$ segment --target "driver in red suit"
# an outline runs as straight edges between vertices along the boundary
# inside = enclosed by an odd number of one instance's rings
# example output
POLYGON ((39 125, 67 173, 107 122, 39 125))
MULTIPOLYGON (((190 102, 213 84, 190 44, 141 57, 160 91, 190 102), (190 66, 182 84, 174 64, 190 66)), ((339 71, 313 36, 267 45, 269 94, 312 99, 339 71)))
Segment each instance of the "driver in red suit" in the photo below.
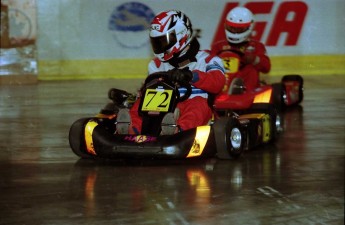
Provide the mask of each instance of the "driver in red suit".
MULTIPOLYGON (((260 84, 260 73, 268 73, 271 68, 270 58, 267 55, 265 46, 260 42, 250 38, 254 25, 253 13, 245 7, 236 7, 228 13, 224 24, 225 28, 226 40, 224 40, 217 42, 211 47, 212 53, 217 55, 225 61, 231 57, 229 57, 233 52, 239 55, 239 71, 231 71, 231 67, 225 65, 226 73, 226 84, 223 92, 227 93, 231 82, 235 76, 243 79, 246 90, 249 91, 257 88, 260 84)), ((223 62, 227 65, 233 65, 233 62, 223 62)))
MULTIPOLYGON (((192 24, 189 19, 184 13, 174 10, 170 10, 159 13, 153 20, 151 24, 150 35, 151 44, 155 57, 149 64, 147 73, 151 74, 156 72, 169 71, 169 76, 172 81, 185 83, 186 82, 192 84, 192 92, 190 97, 186 100, 178 103, 176 112, 166 114, 162 122, 164 124, 170 124, 173 126, 162 126, 162 134, 172 134, 182 130, 186 130, 207 124, 212 117, 213 112, 208 103, 208 95, 220 93, 225 83, 224 67, 220 58, 211 54, 207 51, 200 50, 200 46, 198 41, 193 34, 192 24)), ((117 132, 124 134, 128 133, 135 134, 140 134, 141 129, 142 119, 138 114, 139 98, 134 104, 129 111, 129 117, 127 109, 121 109, 118 114, 117 132)), ((185 90, 181 89, 182 95, 185 90)))

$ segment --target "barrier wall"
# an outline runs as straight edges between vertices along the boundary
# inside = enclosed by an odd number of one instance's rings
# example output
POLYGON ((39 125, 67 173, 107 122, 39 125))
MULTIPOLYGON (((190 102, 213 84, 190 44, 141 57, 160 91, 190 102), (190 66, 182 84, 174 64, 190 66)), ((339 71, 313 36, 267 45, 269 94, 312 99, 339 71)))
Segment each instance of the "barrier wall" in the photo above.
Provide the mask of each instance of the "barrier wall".
POLYGON ((35 44, 37 31, 36 20, 36 0, 1 0, 1 22, 0 35, 1 39, 0 46, 0 85, 4 83, 37 83, 37 69, 36 46, 35 44))
POLYGON ((345 19, 345 0, 303 0, 289 1, 277 0, 229 1, 219 0, 215 1, 203 0, 186 1, 182 0, 138 0, 134 1, 106 0, 95 1, 91 0, 37 0, 38 22, 38 38, 37 42, 38 54, 39 80, 62 79, 134 78, 146 77, 147 65, 152 55, 148 39, 148 30, 150 22, 154 15, 163 10, 170 9, 177 9, 186 13, 191 19, 194 29, 199 31, 201 48, 206 49, 210 47, 213 41, 224 38, 222 23, 224 17, 229 10, 237 5, 243 5, 251 9, 255 15, 256 20, 255 29, 255 37, 266 44, 268 52, 272 60, 272 68, 271 75, 281 75, 291 73, 298 73, 304 75, 345 74, 345 30, 343 26, 345 19))

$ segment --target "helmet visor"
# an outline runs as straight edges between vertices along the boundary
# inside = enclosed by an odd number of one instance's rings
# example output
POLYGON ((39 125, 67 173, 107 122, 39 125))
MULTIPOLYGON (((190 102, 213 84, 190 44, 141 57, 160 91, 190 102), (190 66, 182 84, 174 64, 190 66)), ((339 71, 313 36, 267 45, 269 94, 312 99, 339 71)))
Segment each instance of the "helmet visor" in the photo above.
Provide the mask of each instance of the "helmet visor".
POLYGON ((225 25, 225 29, 230 32, 236 34, 238 34, 246 32, 248 30, 249 30, 251 24, 250 23, 240 24, 233 23, 229 22, 226 22, 225 25))
POLYGON ((177 40, 176 34, 174 30, 172 30, 164 35, 156 37, 150 37, 150 40, 152 48, 155 54, 158 54, 163 53, 170 49, 170 48, 176 44, 177 40))

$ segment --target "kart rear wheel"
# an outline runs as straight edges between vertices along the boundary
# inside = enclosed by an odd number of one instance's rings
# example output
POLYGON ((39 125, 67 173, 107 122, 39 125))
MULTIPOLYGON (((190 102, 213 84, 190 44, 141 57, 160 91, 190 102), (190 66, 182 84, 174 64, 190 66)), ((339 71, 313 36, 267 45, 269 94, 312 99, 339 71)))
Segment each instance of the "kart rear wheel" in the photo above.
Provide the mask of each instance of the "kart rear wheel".
POLYGON ((71 127, 69 133, 69 140, 70 146, 73 152, 78 156, 82 158, 92 158, 91 155, 88 154, 84 151, 85 147, 84 134, 85 124, 91 119, 89 118, 81 118, 74 122, 71 127))
POLYGON ((217 151, 217 157, 220 159, 231 159, 238 158, 242 154, 244 150, 245 136, 242 128, 239 122, 236 118, 230 117, 222 117, 213 124, 217 151))
POLYGON ((285 82, 298 82, 299 85, 298 90, 298 101, 293 104, 296 105, 302 102, 304 97, 304 91, 303 89, 304 81, 302 77, 303 76, 297 75, 287 75, 283 76, 282 80, 283 86, 285 82))

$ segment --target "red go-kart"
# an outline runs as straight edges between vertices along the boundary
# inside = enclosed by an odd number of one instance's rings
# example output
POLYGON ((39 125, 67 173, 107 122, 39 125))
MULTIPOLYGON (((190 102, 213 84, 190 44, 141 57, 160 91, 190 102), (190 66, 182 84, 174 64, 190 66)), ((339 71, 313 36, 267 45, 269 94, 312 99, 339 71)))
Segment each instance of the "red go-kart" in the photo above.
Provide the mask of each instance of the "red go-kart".
MULTIPOLYGON (((183 96, 180 92, 181 84, 170 81, 166 73, 160 72, 148 76, 141 91, 139 113, 143 118, 141 134, 119 134, 116 129, 118 108, 131 107, 136 96, 130 94, 125 91, 114 88, 109 90, 109 98, 113 100, 95 116, 79 119, 71 125, 69 136, 69 141, 73 152, 80 157, 84 158, 123 159, 147 158, 152 159, 183 159, 213 157, 224 159, 238 158, 244 151, 255 147, 273 142, 277 137, 281 129, 280 117, 274 105, 270 103, 271 95, 267 96, 266 90, 272 94, 272 90, 265 88, 255 94, 246 94, 256 101, 247 100, 248 107, 243 104, 239 107, 237 102, 233 100, 226 102, 218 98, 214 103, 214 118, 204 125, 170 135, 161 135, 162 119, 166 113, 173 112, 178 102, 188 99, 191 92, 191 85, 182 85, 187 90, 183 96), (233 109, 242 109, 235 112, 233 109)), ((243 95, 234 95, 235 98, 242 96, 243 95)))
POLYGON ((299 75, 284 75, 280 83, 267 84, 264 82, 254 90, 247 91, 245 84, 241 78, 238 75, 240 64, 240 53, 233 51, 226 51, 219 54, 223 61, 226 71, 232 71, 227 73, 229 86, 228 90, 217 97, 214 103, 214 107, 218 110, 240 110, 249 109, 254 103, 261 102, 274 104, 276 108, 281 109, 297 105, 303 101, 303 78, 299 75))

